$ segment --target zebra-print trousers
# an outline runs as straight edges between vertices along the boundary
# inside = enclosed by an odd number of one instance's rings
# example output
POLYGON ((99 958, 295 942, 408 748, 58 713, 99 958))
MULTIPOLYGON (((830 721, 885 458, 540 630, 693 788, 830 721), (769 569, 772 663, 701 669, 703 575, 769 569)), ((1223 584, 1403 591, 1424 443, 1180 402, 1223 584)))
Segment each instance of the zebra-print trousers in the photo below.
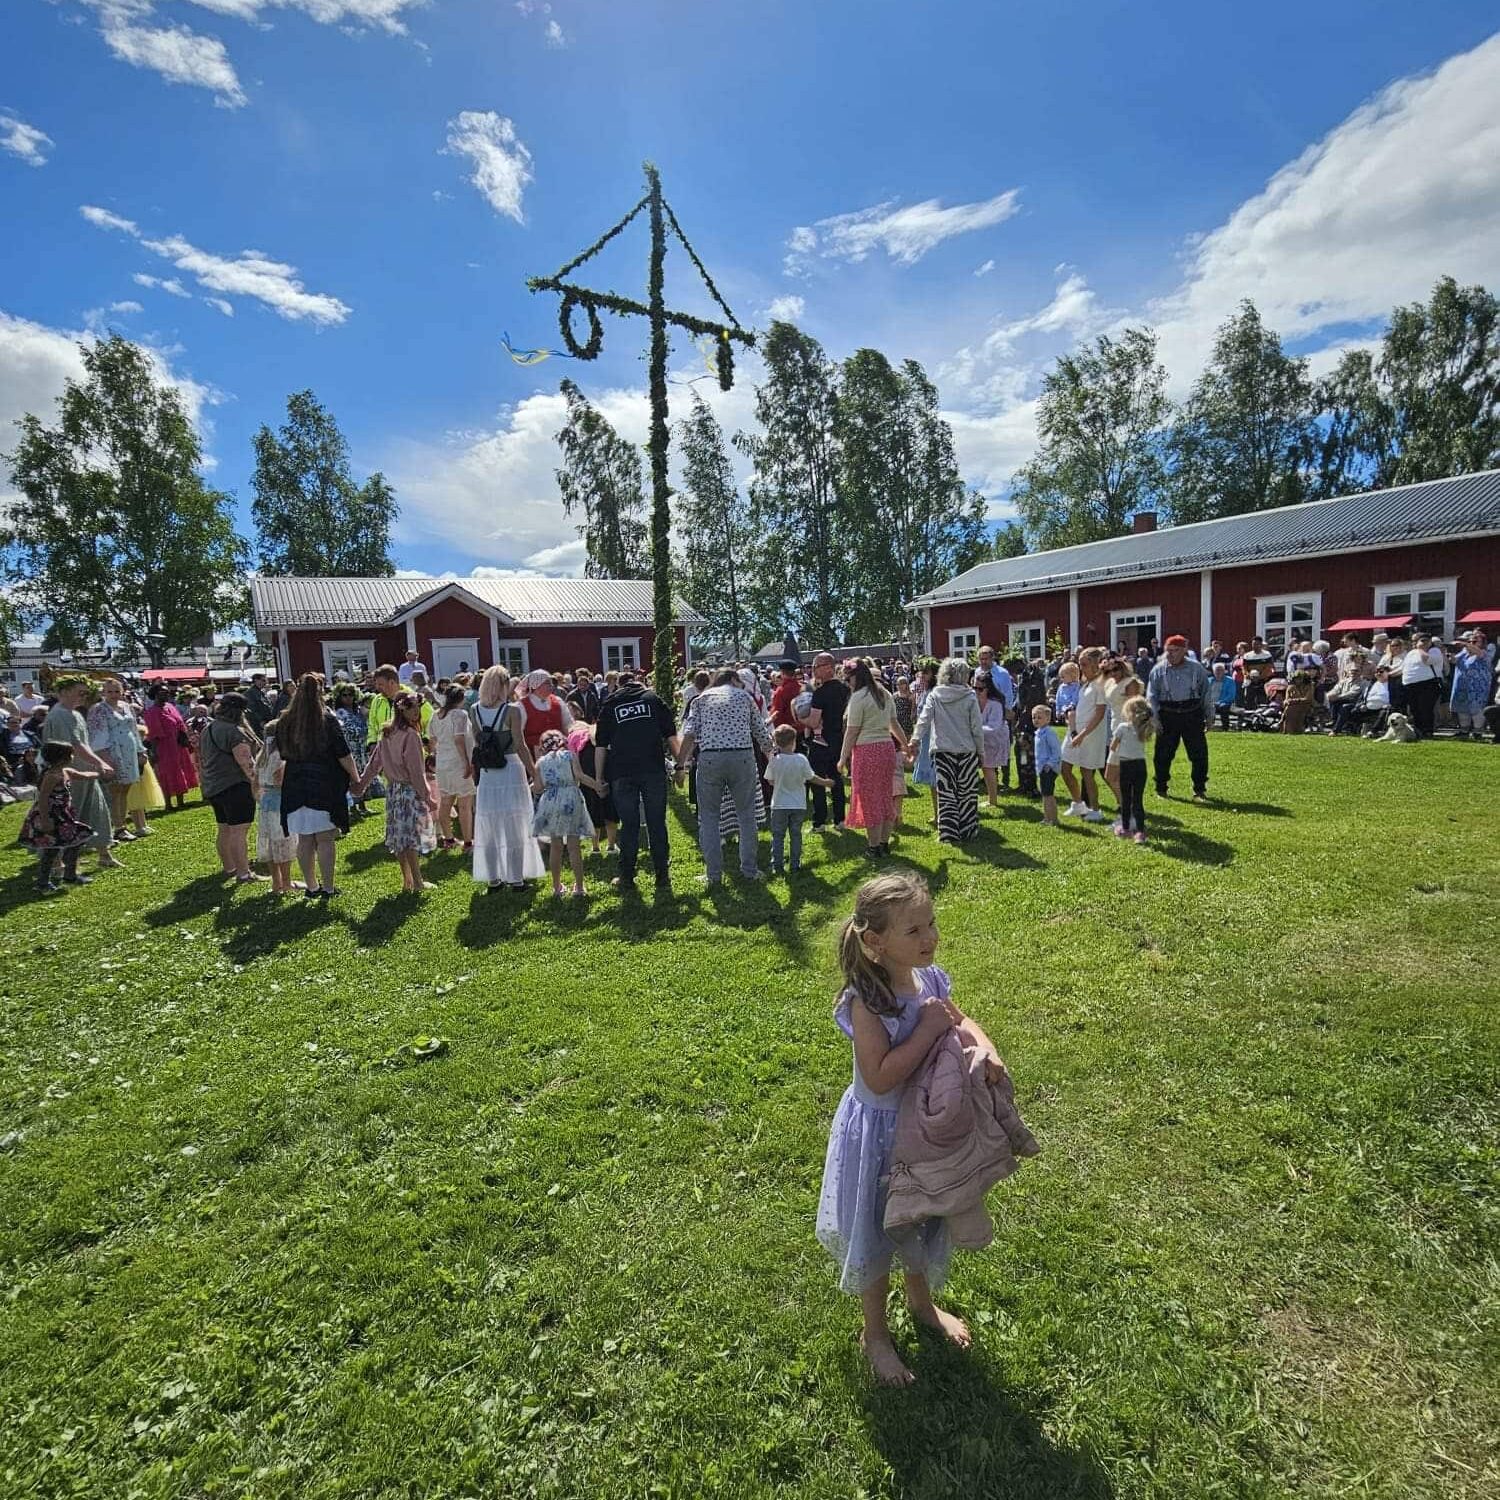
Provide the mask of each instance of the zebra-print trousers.
POLYGON ((935 750, 932 758, 936 775, 938 802, 938 837, 941 842, 959 843, 974 837, 979 830, 978 796, 979 756, 972 752, 960 753, 935 750))

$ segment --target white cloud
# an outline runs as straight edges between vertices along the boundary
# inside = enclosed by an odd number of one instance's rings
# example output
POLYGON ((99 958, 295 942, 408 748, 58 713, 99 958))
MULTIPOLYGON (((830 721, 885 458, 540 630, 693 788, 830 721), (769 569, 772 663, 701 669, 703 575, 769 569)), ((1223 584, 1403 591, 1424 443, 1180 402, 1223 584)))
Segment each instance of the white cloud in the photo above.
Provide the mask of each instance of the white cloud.
MULTIPOLYGON (((341 324, 352 310, 335 296, 308 292, 298 278, 295 266, 273 260, 258 250, 244 250, 232 259, 199 249, 178 234, 162 239, 147 238, 134 222, 87 204, 79 210, 90 223, 120 231, 138 240, 144 248, 166 259, 208 291, 246 296, 259 300, 282 317, 291 321, 310 320, 320 325, 341 324)), ((138 285, 159 287, 181 297, 190 295, 175 278, 162 282, 138 272, 133 276, 138 285)))
POLYGON ((15 156, 28 165, 39 168, 47 163, 47 150, 55 144, 46 133, 11 114, 0 114, 0 149, 15 156))
POLYGON ((161 28, 135 25, 123 8, 111 6, 104 9, 101 35, 114 55, 127 63, 157 72, 170 83, 188 84, 214 92, 216 104, 235 109, 247 100, 222 41, 179 26, 161 28))
POLYGON ((374 27, 392 34, 405 34, 406 30, 402 17, 404 11, 424 6, 427 0, 190 0, 201 8, 240 19, 257 20, 263 10, 278 8, 298 10, 320 24, 374 27))
POLYGON ((1060 280, 1052 299, 1038 311, 1018 319, 997 321, 978 345, 963 347, 937 370, 941 383, 962 390, 972 400, 982 403, 1010 402, 1019 397, 1017 370, 1013 357, 1017 344, 1031 337, 1066 334, 1073 343, 1113 325, 1119 313, 1099 307, 1096 295, 1083 276, 1065 264, 1055 268, 1060 280))
POLYGON ((559 49, 567 45, 568 39, 561 26, 557 20, 553 19, 547 22, 544 33, 544 38, 547 46, 552 48, 559 49))
POLYGON ((784 295, 773 299, 766 309, 766 317, 771 320, 779 320, 795 323, 802 318, 805 311, 805 300, 799 295, 784 295))
POLYGON ((85 205, 80 208, 81 215, 89 222, 97 227, 116 230, 133 235, 138 234, 138 226, 132 221, 117 215, 106 209, 92 205, 85 205))
POLYGON ((936 246, 954 236, 997 225, 1019 213, 1019 190, 1011 189, 987 200, 944 207, 936 198, 903 207, 892 200, 859 211, 833 216, 793 230, 784 264, 788 274, 806 274, 814 256, 860 263, 874 250, 883 249, 889 257, 901 264, 914 264, 936 246))
POLYGON ((145 273, 134 273, 131 278, 136 284, 149 289, 161 290, 180 298, 190 298, 193 294, 176 278, 158 278, 145 273))
POLYGON ((512 121, 492 111, 464 111, 448 122, 445 154, 466 156, 474 166, 469 180, 496 212, 523 223, 522 200, 523 189, 533 180, 530 152, 518 138, 512 121))
POLYGON ((972 273, 977 278, 982 278, 995 269, 996 261, 992 258, 988 258, 972 273))
POLYGON ((142 304, 133 300, 122 300, 111 303, 107 310, 112 313, 121 314, 137 314, 144 311, 142 304))
POLYGON ((226 317, 234 317, 234 306, 226 299, 218 297, 207 296, 203 298, 204 302, 221 312, 226 317))
MULTIPOLYGON (((367 462, 388 474, 400 497, 403 511, 397 527, 398 539, 448 545, 465 558, 480 558, 501 571, 477 576, 506 576, 514 572, 581 573, 582 551, 576 529, 582 517, 564 514, 554 474, 560 460, 556 437, 567 415, 563 396, 554 390, 534 393, 502 412, 500 421, 489 431, 453 433, 441 441, 399 440, 367 462)), ((727 435, 753 424, 754 357, 739 359, 735 388, 724 394, 706 377, 695 386, 715 411, 727 435)), ((650 416, 644 391, 616 388, 589 394, 594 405, 630 443, 645 444, 650 416)), ((673 420, 680 419, 691 402, 687 392, 672 386, 673 420)), ((673 372, 680 379, 703 375, 702 364, 673 372)))
POLYGON ((1178 290, 1149 309, 1160 333, 1162 358, 1179 389, 1192 381, 1211 348, 1215 330, 1246 296, 1255 302, 1267 325, 1289 340, 1308 340, 1336 327, 1384 318, 1396 303, 1425 298, 1440 274, 1494 286, 1500 279, 1500 110, 1500 39, 1499 33, 1472 50, 1449 59, 1434 71, 1398 81, 1357 109, 1330 133, 1273 176, 1263 191, 1237 209, 1225 223, 1191 247, 1187 276, 1178 290))

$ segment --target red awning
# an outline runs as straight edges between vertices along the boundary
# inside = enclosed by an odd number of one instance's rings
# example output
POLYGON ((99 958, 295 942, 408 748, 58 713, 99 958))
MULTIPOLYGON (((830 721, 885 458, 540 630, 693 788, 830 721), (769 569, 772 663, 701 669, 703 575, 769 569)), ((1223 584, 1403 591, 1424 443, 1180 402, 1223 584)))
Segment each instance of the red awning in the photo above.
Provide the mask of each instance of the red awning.
POLYGON ((1500 624, 1500 610, 1476 610, 1466 614, 1456 622, 1461 625, 1469 625, 1500 624))
POLYGON ((1410 624, 1415 617, 1410 614, 1381 617, 1355 618, 1340 620, 1326 627, 1325 635, 1346 631, 1373 631, 1404 627, 1410 624))
POLYGON ((203 681, 207 676, 206 668, 198 667, 176 667, 174 668, 146 669, 141 674, 141 679, 147 681, 203 681))

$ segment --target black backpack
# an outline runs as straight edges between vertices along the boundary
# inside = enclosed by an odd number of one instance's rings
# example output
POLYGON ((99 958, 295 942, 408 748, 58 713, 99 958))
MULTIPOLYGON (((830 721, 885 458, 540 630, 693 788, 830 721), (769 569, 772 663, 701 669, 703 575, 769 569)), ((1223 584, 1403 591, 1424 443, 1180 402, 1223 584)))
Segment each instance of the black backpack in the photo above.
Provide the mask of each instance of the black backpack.
POLYGON ((480 710, 476 707, 475 716, 478 727, 474 763, 480 770, 500 769, 506 765, 506 755, 513 743, 511 731, 504 725, 505 707, 496 709, 493 721, 486 725, 480 715, 480 710))

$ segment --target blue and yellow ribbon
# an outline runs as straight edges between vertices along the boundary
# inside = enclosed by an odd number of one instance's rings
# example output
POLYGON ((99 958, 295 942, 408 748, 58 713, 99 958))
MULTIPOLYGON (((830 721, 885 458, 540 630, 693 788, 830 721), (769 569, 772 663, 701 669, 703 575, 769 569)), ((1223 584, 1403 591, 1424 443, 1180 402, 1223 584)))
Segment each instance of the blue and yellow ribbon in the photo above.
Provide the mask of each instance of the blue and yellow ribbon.
POLYGON ((572 358, 573 356, 563 351, 547 349, 518 349, 513 346, 507 331, 502 336, 502 344, 515 364, 525 367, 535 366, 552 357, 572 358))

